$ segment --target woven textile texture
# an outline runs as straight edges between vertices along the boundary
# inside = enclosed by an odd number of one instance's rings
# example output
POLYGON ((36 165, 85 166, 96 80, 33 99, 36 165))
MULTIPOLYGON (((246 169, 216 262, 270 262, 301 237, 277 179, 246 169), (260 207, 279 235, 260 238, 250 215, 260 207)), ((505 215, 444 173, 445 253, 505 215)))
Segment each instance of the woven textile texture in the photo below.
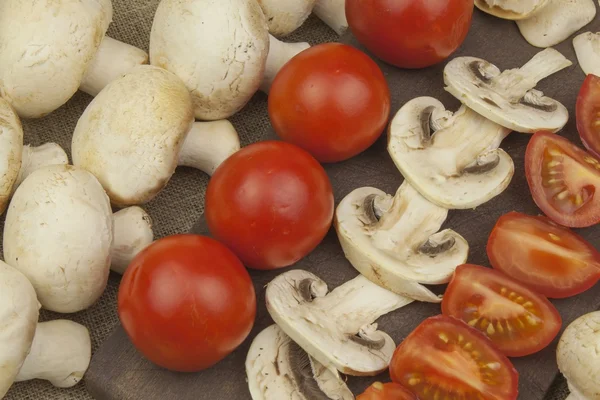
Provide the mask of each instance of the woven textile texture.
MULTIPOLYGON (((167 187, 158 197, 145 207, 153 219, 156 238, 189 231, 203 212, 204 196, 208 177, 201 172, 187 168, 179 168, 167 187)), ((78 119, 92 98, 79 91, 66 105, 44 118, 36 120, 23 120, 26 144, 39 145, 46 142, 56 142, 70 153, 71 136, 78 119)), ((148 42, 154 14, 160 0, 113 0, 114 10, 114 20, 108 33, 112 37, 148 51, 148 42)), ((119 277, 112 273, 105 293, 98 303, 86 311, 72 315, 63 315, 42 311, 41 320, 68 318, 85 325, 90 330, 94 352, 118 324, 116 301, 119 277)), ((83 382, 71 389, 57 389, 42 380, 14 384, 4 400, 90 400, 83 382)), ((269 127, 265 95, 259 92, 245 108, 231 119, 241 137, 243 146, 258 141, 269 127)), ((339 40, 336 34, 317 19, 312 17, 298 30, 285 41, 307 41, 312 44, 339 40)), ((557 379, 547 400, 561 400, 566 397, 567 389, 563 379, 557 379)), ((0 228, 3 229, 3 217, 0 228)))

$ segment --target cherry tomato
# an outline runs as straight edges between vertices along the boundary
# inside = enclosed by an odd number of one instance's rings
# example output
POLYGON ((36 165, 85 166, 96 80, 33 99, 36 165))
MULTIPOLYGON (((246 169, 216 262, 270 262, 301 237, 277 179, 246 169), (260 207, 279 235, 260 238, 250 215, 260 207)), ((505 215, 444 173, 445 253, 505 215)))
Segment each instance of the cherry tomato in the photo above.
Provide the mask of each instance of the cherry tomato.
POLYGON ((147 359, 161 367, 177 372, 196 372, 209 368, 223 359, 239 346, 247 338, 254 324, 256 312, 256 300, 255 291, 248 272, 240 261, 228 248, 211 238, 191 234, 166 237, 154 242, 135 257, 123 276, 118 295, 118 314, 124 329, 134 345, 147 359))
POLYGON ((376 56, 388 63, 401 68, 424 68, 438 63, 448 58, 464 41, 470 29, 474 5, 474 0, 346 0, 346 15, 350 29, 359 42, 376 56))
POLYGON ((458 266, 442 300, 442 311, 444 315, 455 317, 467 322, 469 326, 479 330, 489 338, 501 352, 510 357, 519 357, 536 353, 550 344, 561 328, 562 320, 556 308, 544 297, 498 271, 475 265, 466 265, 458 266))
POLYGON ((385 129, 390 111, 390 92, 383 74, 375 62, 364 53, 348 45, 337 43, 327 43, 312 47, 300 53, 289 61, 278 73, 269 92, 268 103, 269 116, 274 130, 281 139, 297 145, 305 149, 321 162, 328 163, 346 160, 364 151, 377 140, 385 129))
POLYGON ((593 156, 559 135, 547 132, 538 132, 531 138, 526 150, 525 161, 525 171, 530 190, 537 206, 551 219, 561 225, 568 227, 587 227, 600 222, 600 194, 596 195, 596 190, 600 190, 600 161, 593 156))
POLYGON ((256 269, 274 269, 288 266, 307 256, 322 240, 331 226, 334 209, 334 201, 331 184, 322 166, 308 153, 295 145, 279 141, 262 141, 243 148, 224 161, 214 173, 207 188, 205 217, 212 235, 227 245, 248 267, 256 269))
POLYGON ((588 74, 581 88, 577 99, 576 108, 576 116, 577 128, 582 141, 586 148, 598 157, 600 157, 600 77, 592 74, 588 74))
POLYGON ((393 381, 402 385, 418 396, 419 400, 433 400, 449 398, 460 399, 505 400, 516 400, 518 392, 518 373, 506 356, 499 352, 488 338, 460 320, 450 317, 439 315, 425 320, 396 348, 390 364, 390 374, 393 381))
POLYGON ((488 240, 487 253, 492 266, 543 295, 552 298, 563 298, 580 294, 595 285, 600 278, 600 253, 587 241, 569 229, 558 225, 544 216, 530 216, 515 212, 511 212, 499 218, 488 240))
POLYGON ((418 400, 415 395, 402 386, 396 383, 387 383, 375 382, 361 395, 357 396, 356 400, 418 400))

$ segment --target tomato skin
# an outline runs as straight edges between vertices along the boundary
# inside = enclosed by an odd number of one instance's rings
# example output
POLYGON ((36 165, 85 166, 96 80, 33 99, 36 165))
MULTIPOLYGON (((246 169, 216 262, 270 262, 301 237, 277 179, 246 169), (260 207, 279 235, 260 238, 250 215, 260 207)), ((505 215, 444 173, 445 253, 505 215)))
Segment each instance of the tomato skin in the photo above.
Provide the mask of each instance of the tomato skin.
POLYGON ((442 314, 460 319, 487 336, 502 353, 510 357, 521 357, 536 353, 549 345, 557 335, 562 325, 562 320, 558 311, 546 298, 498 271, 475 265, 465 264, 457 268, 442 300, 442 314))
POLYGON ((600 77, 593 74, 588 74, 581 88, 577 98, 576 107, 576 121, 579 134, 583 144, 591 153, 600 158, 600 77))
POLYGON ((576 146, 568 140, 556 134, 543 131, 534 134, 530 140, 526 150, 525 159, 525 169, 527 181, 534 201, 541 210, 553 221, 566 227, 575 228, 589 227, 600 222, 600 193, 596 194, 600 189, 600 161, 589 153, 576 146), (567 196, 562 198, 558 195, 565 192, 567 196))
POLYGON ((577 295, 591 288, 600 280, 600 254, 591 244, 570 229, 560 226, 544 216, 531 216, 515 212, 511 212, 500 217, 493 229, 487 244, 487 254, 492 266, 526 285, 537 292, 549 298, 564 298, 577 295))
POLYGON ((305 257, 322 241, 331 226, 334 210, 334 199, 331 184, 323 167, 308 153, 295 145, 280 141, 262 141, 245 147, 232 155, 217 168, 208 185, 205 203, 205 216, 211 234, 230 248, 248 268, 265 270, 286 267, 305 257))
POLYGON ((346 0, 346 15, 350 29, 359 42, 380 59, 399 68, 415 69, 429 67, 447 59, 464 41, 470 29, 474 7, 474 0, 346 0))
POLYGON ((211 367, 235 350, 248 336, 254 324, 256 313, 256 300, 255 291, 248 272, 238 258, 222 244, 213 239, 199 235, 185 234, 166 237, 156 241, 139 253, 131 263, 123 276, 118 292, 118 314, 125 331, 134 345, 148 360, 166 369, 179 372, 197 372, 211 367))
POLYGON ((325 163, 339 162, 351 158, 367 149, 379 138, 385 129, 390 113, 390 92, 382 72, 374 61, 362 52, 350 46, 339 43, 326 43, 311 47, 292 58, 278 73, 269 92, 268 103, 269 116, 274 130, 281 139, 299 146, 311 153, 319 161, 325 163))
POLYGON ((375 382, 363 393, 356 397, 356 400, 418 400, 415 395, 402 386, 396 383, 387 383, 375 382))

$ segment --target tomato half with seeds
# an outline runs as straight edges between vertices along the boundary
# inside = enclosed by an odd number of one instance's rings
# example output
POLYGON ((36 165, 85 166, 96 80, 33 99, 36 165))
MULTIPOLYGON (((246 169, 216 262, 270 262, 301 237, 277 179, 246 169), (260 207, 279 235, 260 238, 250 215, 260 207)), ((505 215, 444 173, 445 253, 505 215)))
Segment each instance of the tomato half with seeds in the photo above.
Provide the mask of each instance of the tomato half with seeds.
POLYGON ((580 90, 576 104, 576 116, 577 128, 582 141, 586 148, 600 158, 600 77, 593 74, 588 74, 580 90))
POLYGON ((414 394, 402 386, 396 383, 387 383, 375 382, 362 394, 357 397, 356 400, 418 400, 414 394))
POLYGON ((418 396, 422 400, 431 400, 449 398, 460 400, 472 399, 495 400, 517 400, 518 390, 518 373, 508 358, 496 349, 492 342, 480 332, 458 319, 447 316, 440 315, 426 319, 397 347, 390 363, 390 374, 393 381, 402 385, 418 396))
POLYGON ((568 227, 586 227, 594 225, 600 222, 600 194, 595 194, 600 188, 600 161, 589 153, 576 146, 568 140, 556 134, 548 132, 538 132, 532 136, 526 150, 525 161, 526 178, 533 198, 538 207, 551 219, 561 225, 568 227))
POLYGON ((520 357, 536 353, 550 344, 561 328, 562 320, 557 310, 546 298, 500 272, 486 267, 466 264, 457 268, 443 298, 442 307, 442 314, 461 319, 487 336, 501 352, 510 357, 520 357))

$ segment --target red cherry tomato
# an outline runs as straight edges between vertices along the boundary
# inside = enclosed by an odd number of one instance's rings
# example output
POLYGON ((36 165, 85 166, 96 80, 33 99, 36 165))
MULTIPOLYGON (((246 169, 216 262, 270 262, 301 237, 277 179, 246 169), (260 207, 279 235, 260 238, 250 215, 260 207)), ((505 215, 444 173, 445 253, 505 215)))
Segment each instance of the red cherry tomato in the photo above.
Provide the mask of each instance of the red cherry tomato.
POLYGON ((581 88, 577 99, 576 108, 576 116, 577 128, 583 143, 587 149, 598 157, 600 157, 600 77, 592 74, 588 74, 581 88))
POLYGON ((388 63, 401 68, 424 68, 438 63, 448 58, 463 43, 470 29, 475 0, 346 0, 346 15, 350 29, 358 41, 376 56, 388 63))
POLYGON ((263 141, 248 146, 235 153, 222 163, 214 173, 207 188, 205 217, 212 235, 233 250, 248 267, 258 269, 274 269, 288 266, 307 256, 323 239, 331 226, 334 209, 334 201, 331 184, 322 166, 309 153, 294 145, 279 141, 263 141))
POLYGON ((133 344, 147 359, 161 367, 177 372, 197 372, 213 366, 232 352, 247 338, 254 324, 256 312, 256 299, 254 287, 247 271, 238 258, 226 247, 213 239, 197 235, 174 235, 154 242, 135 257, 123 276, 118 295, 118 310, 120 321, 133 344))
POLYGON ((296 144, 309 152, 319 161, 328 163, 346 160, 364 151, 376 141, 385 129, 390 111, 390 92, 383 74, 375 62, 362 52, 350 46, 338 43, 327 43, 312 47, 300 53, 289 61, 278 73, 269 92, 268 103, 269 114, 273 128, 279 137, 286 141, 296 144))
POLYGON ((488 240, 487 253, 492 266, 543 295, 552 298, 564 298, 579 294, 589 289, 600 280, 600 253, 589 243, 568 228, 559 226, 547 218, 540 216, 530 216, 515 212, 511 212, 499 218, 488 240))
POLYGON ((442 304, 442 311, 444 315, 455 317, 467 322, 469 326, 479 330, 489 338, 501 352, 510 357, 519 357, 536 353, 550 344, 561 328, 562 320, 556 308, 544 297, 498 271, 475 265, 462 265, 457 268, 444 296, 442 304))
POLYGON ((434 400, 448 398, 494 400, 516 400, 518 392, 518 373, 506 356, 499 352, 488 338, 458 319, 441 315, 426 319, 396 348, 390 364, 390 374, 393 381, 402 385, 418 396, 419 400, 434 400))
POLYGON ((547 132, 538 132, 531 138, 526 150, 525 161, 525 171, 530 190, 536 204, 549 218, 561 225, 568 227, 587 227, 600 222, 600 192, 597 196, 595 191, 600 190, 600 161, 585 151, 559 135, 547 132))
POLYGON ((386 383, 376 382, 368 388, 363 394, 357 396, 356 400, 418 400, 415 395, 402 386, 396 383, 386 383))

